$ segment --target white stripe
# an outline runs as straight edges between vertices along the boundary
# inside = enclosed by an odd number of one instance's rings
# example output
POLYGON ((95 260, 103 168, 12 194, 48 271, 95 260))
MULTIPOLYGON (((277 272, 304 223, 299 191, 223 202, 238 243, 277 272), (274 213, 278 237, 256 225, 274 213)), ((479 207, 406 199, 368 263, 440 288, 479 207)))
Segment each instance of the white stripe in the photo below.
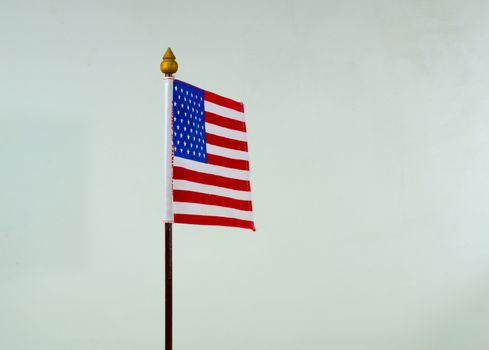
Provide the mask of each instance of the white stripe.
POLYGON ((244 122, 245 120, 244 113, 225 107, 216 104, 208 101, 204 101, 204 110, 221 116, 224 117, 237 120, 244 122))
POLYGON ((244 220, 252 221, 252 211, 244 211, 232 208, 202 204, 183 202, 174 202, 174 213, 177 214, 203 215, 208 216, 218 216, 223 217, 234 218, 244 220))
POLYGON ((164 77, 164 102, 165 100, 163 131, 164 132, 163 143, 163 172, 162 176, 163 180, 162 196, 163 200, 163 222, 173 222, 172 189, 172 180, 173 176, 172 171, 172 127, 171 129, 172 121, 173 79, 172 77, 164 77))
POLYGON ((226 177, 234 179, 245 180, 249 180, 249 171, 235 169, 204 163, 175 156, 174 159, 174 165, 182 167, 187 169, 209 174, 212 174, 226 177))
POLYGON ((245 132, 235 130, 223 127, 213 124, 206 122, 205 125, 206 132, 216 135, 221 136, 228 138, 246 142, 247 141, 246 134, 245 132))
POLYGON ((173 190, 181 190, 190 191, 221 196, 235 199, 244 200, 251 200, 251 192, 242 191, 234 190, 216 186, 202 184, 184 180, 173 180, 173 190))
POLYGON ((235 150, 218 146, 209 144, 207 144, 207 153, 210 154, 222 156, 229 158, 236 159, 244 160, 248 160, 248 152, 235 150))

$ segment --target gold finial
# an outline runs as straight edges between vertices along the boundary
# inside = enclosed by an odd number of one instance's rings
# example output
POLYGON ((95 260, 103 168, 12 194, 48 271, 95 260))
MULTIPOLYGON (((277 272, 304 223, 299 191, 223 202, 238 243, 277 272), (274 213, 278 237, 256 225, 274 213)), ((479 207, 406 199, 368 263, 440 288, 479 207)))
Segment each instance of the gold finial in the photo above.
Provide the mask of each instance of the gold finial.
POLYGON ((178 64, 175 60, 175 57, 171 49, 172 48, 168 48, 165 53, 163 57, 163 59, 160 65, 160 69, 162 73, 163 73, 167 76, 170 76, 178 71, 178 64))

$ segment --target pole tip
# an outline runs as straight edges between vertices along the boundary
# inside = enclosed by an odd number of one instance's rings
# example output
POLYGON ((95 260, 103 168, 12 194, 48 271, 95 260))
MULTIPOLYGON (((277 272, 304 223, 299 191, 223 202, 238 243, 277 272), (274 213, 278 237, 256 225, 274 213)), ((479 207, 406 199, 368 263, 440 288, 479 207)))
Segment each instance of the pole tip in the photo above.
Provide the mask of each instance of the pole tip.
POLYGON ((163 59, 160 65, 160 69, 162 73, 163 73, 167 76, 170 76, 178 71, 178 64, 175 60, 175 56, 172 51, 171 48, 168 48, 165 53, 163 57, 163 59))

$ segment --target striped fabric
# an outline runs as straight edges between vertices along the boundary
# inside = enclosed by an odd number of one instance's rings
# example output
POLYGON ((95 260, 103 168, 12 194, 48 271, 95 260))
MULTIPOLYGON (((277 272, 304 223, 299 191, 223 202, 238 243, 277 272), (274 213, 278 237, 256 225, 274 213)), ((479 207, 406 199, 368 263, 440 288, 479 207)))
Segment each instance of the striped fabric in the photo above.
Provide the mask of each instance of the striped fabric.
POLYGON ((173 89, 173 209, 175 223, 230 226, 245 228, 255 230, 252 214, 247 138, 243 104, 196 87, 175 79, 173 89))

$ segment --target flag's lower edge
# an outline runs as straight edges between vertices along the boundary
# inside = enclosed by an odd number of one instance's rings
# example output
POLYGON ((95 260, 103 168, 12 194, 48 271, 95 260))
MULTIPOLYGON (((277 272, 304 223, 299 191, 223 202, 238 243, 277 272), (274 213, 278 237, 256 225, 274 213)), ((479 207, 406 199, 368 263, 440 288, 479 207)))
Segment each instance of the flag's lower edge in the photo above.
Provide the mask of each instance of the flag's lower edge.
POLYGON ((178 223, 200 225, 207 225, 220 226, 235 227, 249 229, 256 232, 256 229, 253 221, 250 221, 233 218, 226 217, 212 216, 196 215, 190 214, 174 214, 174 223, 178 223))

